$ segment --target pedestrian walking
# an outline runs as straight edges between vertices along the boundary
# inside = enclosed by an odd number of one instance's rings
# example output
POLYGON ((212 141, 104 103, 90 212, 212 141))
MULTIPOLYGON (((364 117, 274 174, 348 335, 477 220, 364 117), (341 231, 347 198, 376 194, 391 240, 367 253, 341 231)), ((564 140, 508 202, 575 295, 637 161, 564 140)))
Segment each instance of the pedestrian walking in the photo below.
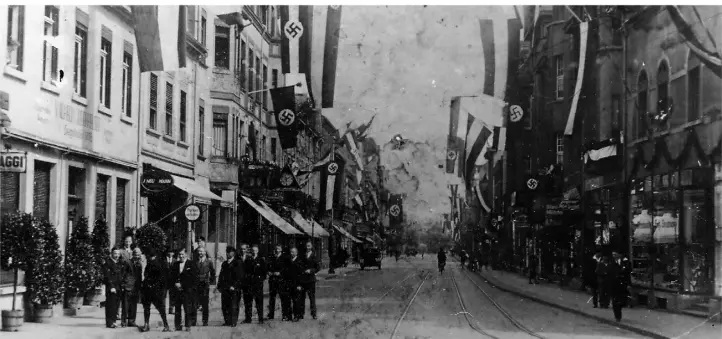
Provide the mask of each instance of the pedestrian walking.
POLYGON ((236 250, 233 246, 226 247, 226 261, 222 262, 220 273, 218 278, 217 291, 221 291, 221 303, 224 322, 223 326, 231 326, 235 327, 237 325, 239 309, 238 305, 240 286, 239 288, 242 275, 242 264, 236 257, 236 250))
POLYGON ((537 269, 537 257, 536 255, 532 253, 529 257, 528 269, 529 273, 529 284, 538 284, 539 282, 537 274, 538 274, 537 269))
POLYGON ((198 255, 198 258, 196 262, 198 267, 198 282, 196 298, 198 302, 199 309, 202 309, 202 320, 203 326, 208 326, 209 314, 209 301, 210 285, 215 285, 216 273, 214 263, 207 255, 205 247, 199 247, 197 251, 198 255))
POLYGON ((305 269, 305 265, 302 259, 298 257, 298 250, 296 247, 292 247, 290 251, 291 256, 288 263, 287 278, 290 289, 292 308, 292 321, 296 322, 301 319, 301 310, 305 307, 302 306, 300 297, 302 288, 300 281, 300 276, 305 269))
POLYGON ((167 279, 166 284, 166 295, 163 297, 168 299, 167 306, 168 304, 168 314, 174 314, 175 310, 175 306, 174 304, 177 297, 177 290, 173 281, 172 280, 172 275, 170 273, 176 262, 175 251, 169 247, 166 250, 165 254, 165 258, 163 262, 163 267, 166 274, 164 275, 167 279))
POLYGON ((175 303, 175 326, 178 331, 182 330, 182 319, 185 315, 185 323, 186 331, 190 331, 197 314, 196 298, 196 291, 198 284, 198 271, 197 264, 189 259, 185 249, 178 249, 178 256, 179 260, 175 263, 171 272, 174 285, 178 292, 177 293, 175 303))
POLYGON ((120 298, 123 280, 129 270, 129 267, 126 262, 122 261, 120 255, 120 249, 115 248, 111 251, 110 260, 106 261, 103 268, 104 276, 103 282, 105 286, 106 297, 105 308, 105 319, 107 328, 116 328, 115 322, 116 322, 118 315, 118 309, 120 302, 120 298))
POLYGON ((601 260, 601 252, 597 252, 597 253, 593 255, 588 257, 587 263, 584 268, 585 274, 585 284, 590 288, 592 295, 593 308, 598 308, 600 303, 600 297, 601 291, 598 278, 596 274, 596 270, 601 260))
POLYGON ((622 315, 622 307, 626 304, 627 296, 627 275, 630 268, 627 261, 623 260, 622 256, 617 252, 613 252, 614 261, 610 266, 610 292, 611 294, 613 311, 616 321, 621 321, 622 315))
POLYGON ((267 270, 269 278, 269 301, 267 319, 272 320, 275 318, 276 298, 280 299, 282 318, 285 321, 290 320, 291 316, 289 311, 290 307, 290 301, 288 298, 288 287, 285 283, 285 271, 287 268, 287 259, 283 254, 282 245, 277 245, 273 256, 268 259, 267 264, 267 270))
POLYGON ((316 274, 319 270, 319 264, 314 252, 312 243, 308 242, 306 245, 306 252, 301 261, 301 265, 302 269, 298 278, 298 283, 301 288, 298 295, 299 300, 298 305, 299 309, 297 315, 298 319, 303 319, 305 314, 305 302, 306 296, 308 296, 309 302, 310 312, 313 319, 317 319, 316 299, 315 295, 316 289, 316 274))
POLYGON ((144 312, 144 326, 140 328, 141 332, 146 332, 150 330, 150 321, 151 305, 153 305, 160 314, 163 324, 163 332, 170 332, 166 314, 165 305, 167 277, 167 271, 163 262, 159 260, 155 251, 153 248, 146 248, 146 263, 143 269, 141 287, 141 296, 144 312))
POLYGON ((259 256, 259 245, 252 245, 252 254, 246 259, 244 272, 245 280, 245 286, 243 293, 245 316, 244 323, 252 323, 252 308, 255 303, 259 324, 264 323, 263 306, 263 284, 266 278, 266 270, 267 268, 265 260, 259 256))
POLYGON ((121 327, 136 327, 137 306, 140 300, 140 291, 142 279, 142 253, 140 249, 136 247, 133 251, 133 256, 129 264, 130 269, 124 280, 122 295, 121 327))
POLYGON ((598 283, 599 293, 599 307, 603 309, 608 309, 610 302, 610 290, 612 283, 610 279, 610 260, 608 255, 602 255, 597 266, 596 273, 598 283))
POLYGON ((461 250, 460 257, 461 265, 461 269, 464 269, 464 266, 466 261, 468 257, 468 256, 465 250, 461 250))

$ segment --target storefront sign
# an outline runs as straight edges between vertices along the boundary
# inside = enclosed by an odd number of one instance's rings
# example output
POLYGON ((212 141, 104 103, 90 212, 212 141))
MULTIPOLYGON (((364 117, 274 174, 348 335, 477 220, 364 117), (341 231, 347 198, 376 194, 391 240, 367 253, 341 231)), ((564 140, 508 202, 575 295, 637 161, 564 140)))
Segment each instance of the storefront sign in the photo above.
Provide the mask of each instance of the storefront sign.
POLYGON ((156 171, 150 171, 144 172, 141 178, 141 184, 144 189, 150 192, 154 192, 156 193, 165 191, 171 187, 174 183, 172 176, 168 173, 164 171, 154 170, 156 171))
POLYGON ((27 152, 11 151, 3 151, 0 155, 0 172, 11 172, 24 173, 26 172, 27 156, 27 152))
POLYGON ((194 204, 189 204, 191 205, 186 206, 184 213, 185 216, 187 220, 191 222, 195 221, 199 219, 201 214, 201 211, 199 206, 194 204))

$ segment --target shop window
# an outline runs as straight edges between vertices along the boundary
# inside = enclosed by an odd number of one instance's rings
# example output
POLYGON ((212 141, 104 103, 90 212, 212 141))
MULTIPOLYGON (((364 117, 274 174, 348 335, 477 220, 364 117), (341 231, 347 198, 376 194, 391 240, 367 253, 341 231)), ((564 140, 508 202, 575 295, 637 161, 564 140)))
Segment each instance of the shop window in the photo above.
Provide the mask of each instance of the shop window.
POLYGON ((110 177, 106 176, 107 175, 98 174, 97 178, 96 189, 95 216, 96 220, 107 220, 108 206, 108 190, 110 177))
POLYGON ((126 213, 128 201, 126 199, 129 181, 125 179, 117 178, 116 191, 116 205, 115 236, 116 242, 120 242, 123 238, 125 233, 126 223, 126 213))
POLYGON ((707 198, 707 192, 703 189, 688 190, 683 193, 683 209, 684 255, 683 259, 684 267, 683 278, 682 282, 684 291, 688 292, 703 293, 712 293, 714 276, 711 270, 713 269, 714 247, 714 243, 709 241, 709 236, 707 230, 714 226, 707 222, 708 209, 707 198))
POLYGON ((50 204, 51 174, 52 164, 35 160, 34 166, 33 199, 33 215, 42 220, 49 220, 50 204))

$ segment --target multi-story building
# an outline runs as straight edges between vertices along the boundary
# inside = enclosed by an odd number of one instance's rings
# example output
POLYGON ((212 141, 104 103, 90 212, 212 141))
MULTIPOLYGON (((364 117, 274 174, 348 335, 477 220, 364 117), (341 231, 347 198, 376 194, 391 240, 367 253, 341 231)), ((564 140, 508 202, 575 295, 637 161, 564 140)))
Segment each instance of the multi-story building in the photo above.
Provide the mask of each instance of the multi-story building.
MULTIPOLYGON (((26 170, 22 173, 2 173, 2 214, 17 210, 31 213, 56 225, 60 240, 61 250, 65 248, 71 228, 84 216, 92 223, 101 218, 108 222, 112 244, 117 242, 126 228, 136 222, 138 189, 138 151, 139 103, 142 99, 138 94, 141 83, 132 21, 128 6, 34 6, 12 5, 0 7, 0 17, 9 19, 0 29, 0 45, 13 47, 0 49, 0 58, 3 62, 0 88, 9 94, 9 115, 13 125, 2 132, 5 150, 25 152, 26 170)), ((5 285, 12 283, 12 274, 3 270, 0 274, 0 299, 4 308, 7 302, 5 285)))

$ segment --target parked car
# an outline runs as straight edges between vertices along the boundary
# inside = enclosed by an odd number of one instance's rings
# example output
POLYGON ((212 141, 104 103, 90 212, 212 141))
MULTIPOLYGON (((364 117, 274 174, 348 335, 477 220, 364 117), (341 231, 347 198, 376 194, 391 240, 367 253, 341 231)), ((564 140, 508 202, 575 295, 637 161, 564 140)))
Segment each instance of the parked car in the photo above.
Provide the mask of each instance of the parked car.
POLYGON ((360 261, 360 267, 362 271, 366 267, 378 267, 378 269, 381 269, 381 264, 382 258, 380 250, 376 248, 369 248, 364 252, 360 261))

